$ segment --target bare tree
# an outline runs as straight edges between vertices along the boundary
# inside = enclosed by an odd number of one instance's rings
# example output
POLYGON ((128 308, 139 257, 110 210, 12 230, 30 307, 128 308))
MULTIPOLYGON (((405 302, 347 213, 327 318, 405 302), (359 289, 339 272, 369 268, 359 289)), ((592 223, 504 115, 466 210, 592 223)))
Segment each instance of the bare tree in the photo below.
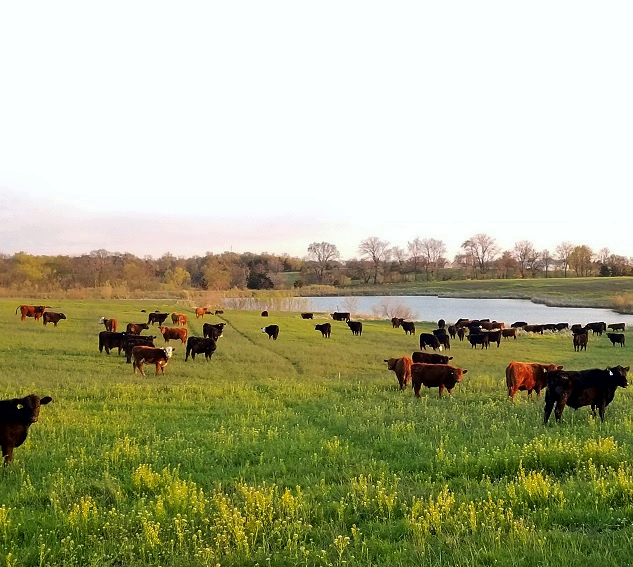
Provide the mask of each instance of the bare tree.
POLYGON ((600 264, 607 264, 608 260, 608 259, 611 255, 611 253, 609 249, 605 247, 600 250, 597 254, 597 258, 600 264))
POLYGON ((432 279, 437 270, 445 264, 444 254, 446 253, 446 247, 443 241, 430 238, 426 238, 422 240, 422 247, 427 277, 427 280, 432 279))
POLYGON ((377 237, 369 237, 360 243, 358 250, 362 257, 368 258, 372 263, 374 268, 373 273, 374 285, 377 285, 378 274, 381 264, 389 255, 389 242, 381 240, 377 237))
POLYGON ((423 247, 421 239, 418 236, 411 241, 407 243, 407 246, 410 257, 410 261, 412 265, 414 273, 414 281, 416 281, 419 267, 421 264, 423 256, 423 247))
POLYGON ((482 275, 486 273, 491 263, 495 258, 499 252, 499 248, 494 238, 484 233, 479 233, 465 241, 461 246, 467 253, 471 255, 477 268, 482 275))
POLYGON ((397 270, 400 276, 400 281, 403 281, 406 269, 406 262, 407 258, 406 253, 401 247, 395 246, 390 251, 389 256, 393 259, 394 267, 397 267, 397 270))
POLYGON ((541 261, 545 271, 545 277, 548 278, 548 276, 549 266, 553 263, 553 259, 549 250, 548 249, 544 249, 540 254, 541 261))
POLYGON ((514 274, 518 264, 516 260, 511 252, 506 250, 502 254, 495 262, 495 265, 498 271, 504 279, 509 279, 510 274, 514 274))
POLYGON ((572 252, 574 248, 573 244, 567 241, 564 241, 556 247, 555 252, 558 259, 560 261, 564 271, 564 276, 566 279, 569 265, 569 259, 572 252))
POLYGON ((516 258, 521 278, 525 278, 525 272, 528 267, 534 263, 534 259, 537 257, 537 253, 533 244, 527 240, 523 240, 514 244, 514 257, 516 258))
POLYGON ((323 283, 325 271, 331 268, 331 264, 340 258, 340 253, 335 245, 325 242, 313 242, 308 247, 308 257, 314 264, 314 269, 319 283, 323 283))

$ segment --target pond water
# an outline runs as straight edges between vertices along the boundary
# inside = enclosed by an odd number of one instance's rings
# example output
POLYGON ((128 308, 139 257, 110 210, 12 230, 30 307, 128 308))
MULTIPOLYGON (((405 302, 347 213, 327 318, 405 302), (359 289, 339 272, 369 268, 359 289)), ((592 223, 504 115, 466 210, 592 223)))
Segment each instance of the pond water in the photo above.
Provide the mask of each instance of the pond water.
POLYGON ((305 298, 305 304, 287 310, 294 311, 308 311, 321 312, 348 311, 358 314, 370 314, 385 318, 394 311, 393 307, 401 305, 408 309, 411 315, 406 318, 416 321, 436 321, 442 318, 449 324, 460 318, 482 319, 486 318, 510 324, 516 321, 526 321, 532 324, 539 324, 563 322, 584 324, 595 321, 603 321, 607 323, 625 322, 629 326, 633 326, 633 315, 623 315, 607 309, 554 307, 533 303, 528 300, 504 299, 488 299, 446 298, 434 296, 357 296, 339 297, 315 297, 305 298))

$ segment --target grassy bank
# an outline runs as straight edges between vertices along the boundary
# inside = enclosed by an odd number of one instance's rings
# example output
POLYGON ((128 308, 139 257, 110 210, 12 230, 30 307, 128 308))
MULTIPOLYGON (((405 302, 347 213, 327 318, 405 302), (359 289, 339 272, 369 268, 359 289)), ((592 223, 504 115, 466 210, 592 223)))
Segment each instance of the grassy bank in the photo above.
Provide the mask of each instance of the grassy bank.
MULTIPOLYGON (((122 324, 147 320, 141 310, 182 311, 183 304, 158 301, 60 301, 54 306, 69 317, 54 328, 15 315, 16 301, 0 300, 0 396, 7 399, 33 392, 53 396, 54 402, 43 408, 24 445, 16 449, 12 465, 0 471, 0 550, 7 565, 223 565, 395 566, 400 565, 624 565, 629 562, 633 528, 633 427, 631 391, 619 390, 602 423, 592 418, 589 409, 565 410, 561 424, 542 424, 543 401, 519 393, 514 404, 507 400, 504 369, 511 360, 554 362, 576 369, 631 363, 628 348, 614 348, 606 337, 591 337, 587 352, 573 352, 571 334, 523 335, 483 351, 458 342, 449 350, 455 364, 469 371, 450 397, 439 398, 436 390, 424 390, 420 399, 399 390, 383 359, 417 351, 417 339, 381 320, 363 322, 363 336, 355 338, 343 322, 333 322, 332 338, 324 340, 313 325, 325 321, 325 314, 307 322, 294 313, 271 312, 267 320, 254 311, 238 310, 198 319, 189 311, 189 334, 201 335, 202 322, 227 322, 210 364, 201 357, 184 362, 184 347, 179 343, 163 377, 135 375, 121 356, 97 352, 98 318, 115 316, 122 324), (267 322, 281 325, 279 340, 271 340, 259 329, 267 322)), ((430 323, 417 329, 418 333, 434 328, 430 323)))

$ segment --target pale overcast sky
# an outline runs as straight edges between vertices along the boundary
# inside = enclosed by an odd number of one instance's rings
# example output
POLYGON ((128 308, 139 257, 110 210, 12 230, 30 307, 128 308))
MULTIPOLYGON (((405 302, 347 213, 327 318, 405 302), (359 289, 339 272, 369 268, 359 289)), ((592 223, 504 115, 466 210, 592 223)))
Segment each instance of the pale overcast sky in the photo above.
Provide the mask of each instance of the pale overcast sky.
POLYGON ((4 2, 0 8, 0 253, 79 254, 98 249, 158 257, 166 252, 185 257, 229 250, 305 255, 310 242, 335 243, 344 259, 353 258, 362 240, 373 235, 403 248, 416 237, 444 240, 451 260, 463 241, 479 232, 493 236, 504 250, 525 239, 552 252, 563 240, 633 257, 633 240, 628 229, 633 175, 633 2, 566 1, 319 1, 67 2, 4 2))

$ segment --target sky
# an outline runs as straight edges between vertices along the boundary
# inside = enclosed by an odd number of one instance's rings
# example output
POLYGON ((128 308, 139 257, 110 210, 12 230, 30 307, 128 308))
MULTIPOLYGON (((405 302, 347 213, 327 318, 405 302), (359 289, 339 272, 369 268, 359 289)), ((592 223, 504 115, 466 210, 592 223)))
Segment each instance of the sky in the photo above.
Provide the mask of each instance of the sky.
POLYGON ((450 260, 464 241, 480 232, 492 236, 503 251, 526 239, 551 253, 562 241, 633 257, 633 240, 628 229, 633 171, 633 75, 631 71, 633 3, 570 1, 329 1, 113 1, 102 3, 60 0, 55 2, 5 2, 0 8, 0 254, 77 255, 100 249, 157 258, 166 253, 187 257, 227 251, 282 254, 304 257, 311 242, 334 243, 344 259, 359 257, 359 243, 372 236, 404 249, 415 237, 443 240, 450 260))

